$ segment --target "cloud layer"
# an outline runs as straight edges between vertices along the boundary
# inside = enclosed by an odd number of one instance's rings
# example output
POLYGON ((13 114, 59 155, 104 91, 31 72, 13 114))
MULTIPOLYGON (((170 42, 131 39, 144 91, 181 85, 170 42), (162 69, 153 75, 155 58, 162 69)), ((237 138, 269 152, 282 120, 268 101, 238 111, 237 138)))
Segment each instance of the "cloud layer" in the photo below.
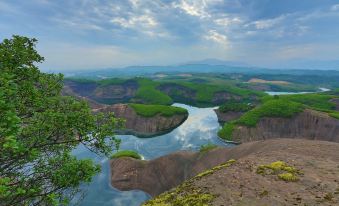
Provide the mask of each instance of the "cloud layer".
POLYGON ((47 60, 42 67, 46 69, 89 69, 141 64, 173 64, 181 62, 209 58, 218 58, 228 60, 239 60, 252 64, 262 66, 274 66, 287 61, 299 59, 305 60, 310 59, 324 60, 337 58, 339 38, 339 5, 337 0, 263 0, 259 1, 253 0, 113 0, 78 0, 70 1, 34 0, 28 1, 10 0, 0 0, 0 38, 7 38, 14 34, 26 35, 40 39, 39 49, 47 60))

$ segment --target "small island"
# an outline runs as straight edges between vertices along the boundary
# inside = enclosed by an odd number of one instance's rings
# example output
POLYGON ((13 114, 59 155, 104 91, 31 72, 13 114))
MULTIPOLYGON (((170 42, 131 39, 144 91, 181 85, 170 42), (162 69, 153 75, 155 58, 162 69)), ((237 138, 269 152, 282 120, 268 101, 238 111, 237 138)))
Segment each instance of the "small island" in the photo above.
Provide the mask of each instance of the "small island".
POLYGON ((171 131, 183 123, 187 119, 188 115, 188 111, 183 108, 173 106, 159 105, 154 105, 136 104, 121 104, 107 105, 93 111, 97 112, 101 112, 105 113, 109 112, 113 112, 115 116, 124 120, 125 120, 124 127, 122 130, 118 131, 121 134, 132 134, 139 137, 150 137, 170 132, 171 131))

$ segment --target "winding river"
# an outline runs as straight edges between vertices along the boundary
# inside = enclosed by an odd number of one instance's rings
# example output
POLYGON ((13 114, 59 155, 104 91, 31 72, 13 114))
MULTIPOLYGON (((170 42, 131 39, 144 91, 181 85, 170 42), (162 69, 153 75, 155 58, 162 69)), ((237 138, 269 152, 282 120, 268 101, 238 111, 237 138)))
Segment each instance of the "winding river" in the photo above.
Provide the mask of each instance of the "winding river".
MULTIPOLYGON (((217 132, 220 128, 216 114, 213 110, 215 108, 198 108, 182 104, 176 104, 173 105, 187 109, 189 113, 188 119, 181 125, 170 133, 150 138, 140 138, 130 135, 119 135, 118 137, 122 140, 121 149, 135 150, 147 160, 152 159, 180 150, 198 150, 200 146, 209 143, 216 144, 222 146, 233 146, 225 143, 218 138, 217 132)), ((82 187, 85 191, 85 196, 80 205, 85 206, 99 205, 106 206, 139 206, 141 203, 150 198, 149 195, 141 191, 125 191, 125 192, 117 190, 110 185, 110 175, 109 160, 106 158, 98 156, 85 149, 84 147, 78 147, 73 153, 79 158, 90 158, 102 165, 102 169, 101 173, 94 177, 92 182, 88 185, 83 185, 82 187)))

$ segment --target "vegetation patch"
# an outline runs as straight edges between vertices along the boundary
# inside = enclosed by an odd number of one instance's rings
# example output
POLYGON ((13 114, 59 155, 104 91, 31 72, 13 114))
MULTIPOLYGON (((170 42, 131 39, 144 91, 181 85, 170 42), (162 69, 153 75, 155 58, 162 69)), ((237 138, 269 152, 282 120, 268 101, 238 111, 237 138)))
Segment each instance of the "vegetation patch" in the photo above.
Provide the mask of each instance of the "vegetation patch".
POLYGON ((230 101, 226 103, 219 107, 219 111, 223 112, 224 113, 231 111, 236 112, 246 112, 254 108, 254 106, 252 104, 244 102, 240 102, 230 101))
POLYGON ((339 112, 333 112, 329 113, 330 116, 334 118, 339 119, 339 112))
POLYGON ((159 105, 153 105, 135 104, 129 104, 129 106, 131 106, 137 114, 142 116, 145 117, 152 117, 158 114, 162 115, 160 116, 170 117, 174 115, 187 115, 188 113, 188 111, 186 109, 178 107, 173 106, 159 105))
POLYGON ((175 80, 168 80, 167 83, 175 84, 181 86, 185 87, 191 90, 195 93, 195 100, 194 104, 200 106, 210 106, 215 104, 212 101, 216 93, 221 92, 225 92, 230 94, 228 95, 235 97, 244 99, 248 99, 255 96, 261 97, 266 95, 265 93, 257 91, 241 88, 237 86, 233 83, 227 82, 221 81, 223 82, 216 81, 216 79, 211 80, 206 83, 201 83, 199 84, 191 82, 186 79, 185 80, 185 81, 177 79, 175 80))
POLYGON ((201 153, 205 153, 214 149, 218 147, 217 145, 211 143, 207 143, 209 144, 201 145, 200 148, 199 152, 201 153))
POLYGON ((236 161, 234 160, 229 160, 229 161, 204 172, 191 179, 186 181, 177 187, 171 190, 161 194, 153 199, 148 201, 143 204, 145 206, 206 206, 211 204, 214 199, 215 199, 216 195, 210 194, 206 189, 202 188, 197 188, 193 186, 194 181, 199 179, 207 175, 213 174, 214 172, 230 166, 236 161))
POLYGON ((130 150, 123 150, 119 151, 115 153, 112 156, 111 154, 111 159, 114 159, 122 157, 130 157, 136 159, 141 159, 141 157, 137 152, 130 150))
POLYGON ((252 127, 256 126, 257 122, 263 117, 279 117, 290 118, 294 116, 294 115, 303 111, 305 107, 301 104, 296 102, 281 100, 283 99, 273 99, 275 100, 268 101, 263 104, 260 106, 246 113, 242 116, 236 121, 236 124, 244 125, 245 126, 252 127))
POLYGON ((230 166, 237 161, 233 159, 232 159, 228 161, 227 162, 214 167, 199 174, 194 178, 199 178, 212 174, 217 171, 222 170, 220 169, 226 168, 230 166))
POLYGON ((228 141, 232 140, 232 134, 234 130, 237 125, 241 125, 249 127, 255 127, 261 118, 266 117, 276 117, 291 118, 296 114, 302 112, 305 108, 303 104, 286 100, 281 99, 272 99, 265 102, 261 105, 249 111, 242 116, 237 120, 232 121, 225 124, 222 129, 218 133, 219 137, 228 141))
POLYGON ((286 164, 285 162, 281 161, 277 161, 267 165, 260 165, 257 169, 257 174, 266 175, 275 175, 279 178, 277 179, 283 180, 287 182, 292 182, 297 181, 299 180, 298 175, 302 174, 301 173, 300 170, 298 170, 295 168, 286 164))
POLYGON ((218 136, 223 139, 228 141, 232 141, 232 134, 236 126, 234 122, 227 122, 229 123, 225 123, 221 130, 218 131, 218 136))
POLYGON ((160 85, 159 84, 158 82, 155 82, 149 79, 142 78, 138 78, 137 81, 139 85, 139 87, 136 93, 136 98, 141 100, 144 103, 148 104, 152 104, 169 105, 173 103, 172 99, 169 96, 155 88, 160 85))

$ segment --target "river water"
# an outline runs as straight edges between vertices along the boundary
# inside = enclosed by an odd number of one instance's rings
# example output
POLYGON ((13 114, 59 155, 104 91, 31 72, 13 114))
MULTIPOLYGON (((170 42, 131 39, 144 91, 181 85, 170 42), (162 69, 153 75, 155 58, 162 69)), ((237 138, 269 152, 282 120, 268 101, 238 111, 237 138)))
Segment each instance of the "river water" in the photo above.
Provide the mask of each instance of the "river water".
MULTIPOLYGON (((231 144, 227 144, 220 140, 217 135, 217 132, 220 128, 216 114, 213 110, 215 108, 198 108, 182 104, 175 103, 174 106, 182 107, 188 110, 189 114, 188 119, 181 125, 170 133, 150 138, 140 138, 130 135, 117 135, 122 140, 121 149, 135 150, 147 160, 152 159, 180 150, 198 150, 200 146, 209 143, 216 144, 222 146, 232 146, 231 144)), ((102 206, 139 206, 141 203, 150 198, 149 195, 141 191, 127 191, 123 192, 113 188, 110 184, 110 175, 109 160, 92 153, 83 147, 79 147, 72 153, 79 158, 89 158, 102 165, 102 170, 100 174, 94 177, 92 182, 88 185, 83 185, 82 188, 86 191, 85 196, 80 205, 85 206, 101 205, 102 206)))

